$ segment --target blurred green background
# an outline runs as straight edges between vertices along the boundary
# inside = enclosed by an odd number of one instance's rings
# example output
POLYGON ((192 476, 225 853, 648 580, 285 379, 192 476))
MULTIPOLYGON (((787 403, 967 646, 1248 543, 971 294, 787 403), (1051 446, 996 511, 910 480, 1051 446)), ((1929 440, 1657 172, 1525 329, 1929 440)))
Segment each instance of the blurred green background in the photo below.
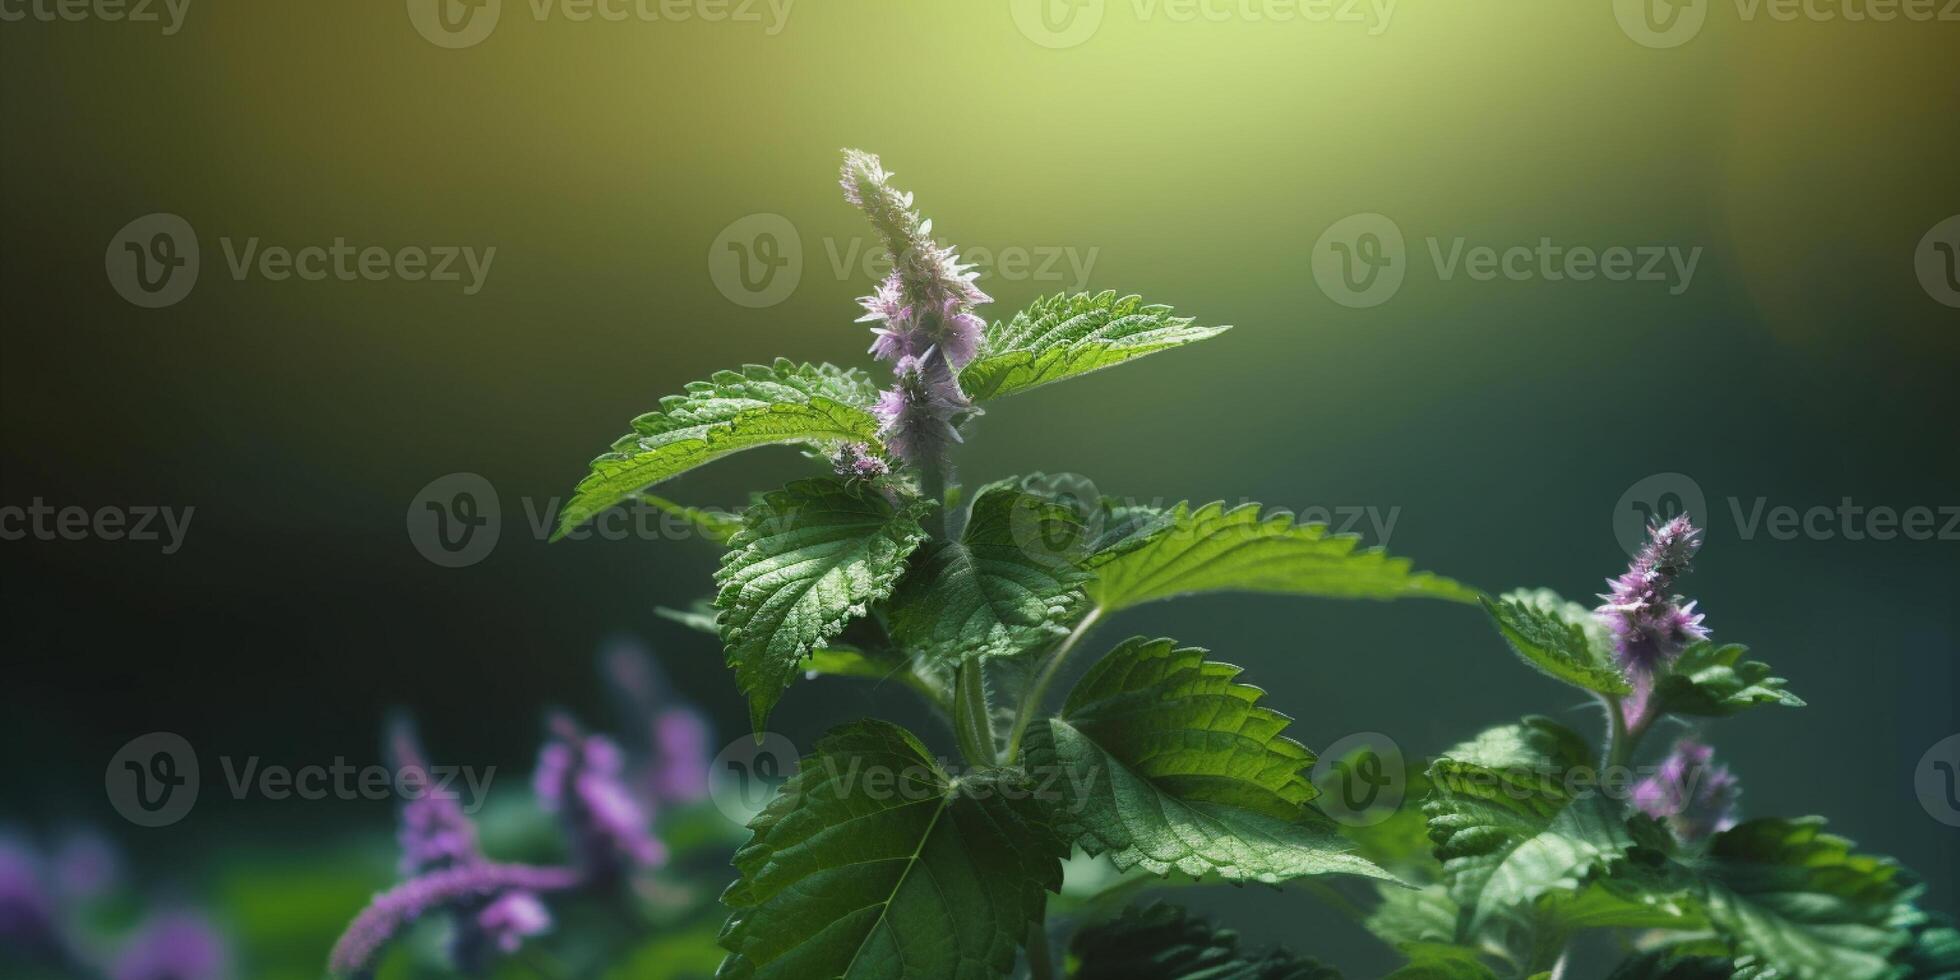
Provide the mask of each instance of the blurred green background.
MULTIPOLYGON (((1627 489, 1653 473, 1687 473, 1711 503, 1709 543, 1689 585, 1719 638, 1748 643, 1812 703, 1712 727, 1755 815, 1826 812, 1839 830, 1924 872, 1935 908, 1955 908, 1956 833, 1919 805, 1912 773, 1928 746, 1957 730, 1960 540, 1745 539, 1731 506, 1960 506, 1955 430, 1960 311, 1935 301, 1913 270, 1922 235, 1960 208, 1953 141, 1959 23, 1750 20, 1720 3, 1688 44, 1636 44, 1605 2, 1399 3, 1387 24, 1249 18, 1235 2, 1216 20, 1113 0, 1081 43, 1062 48, 1007 3, 804 3, 744 20, 585 21, 511 0, 480 44, 449 50, 424 39, 400 4, 197 2, 176 33, 128 22, 0 22, 5 354, 0 363, 0 504, 196 507, 181 551, 136 542, 4 540, 3 822, 108 827, 160 876, 205 883, 237 865, 307 864, 386 838, 387 805, 204 798, 185 822, 147 832, 120 822, 103 797, 103 765, 132 736, 177 731, 200 751, 297 765, 378 758, 378 725, 389 705, 413 706, 435 753, 458 764, 527 766, 547 702, 600 714, 592 650, 620 630, 648 638, 683 692, 736 737, 743 706, 712 642, 652 614, 706 593, 715 554, 697 542, 539 541, 526 514, 562 496, 633 415, 710 371, 778 355, 870 365, 854 301, 871 281, 850 259, 873 245, 833 178, 841 146, 880 152, 949 243, 1034 260, 983 267, 995 317, 1075 284, 1136 292, 1235 331, 1203 345, 1001 403, 976 425, 958 464, 969 483, 1034 469, 1087 473, 1106 494, 1365 509, 1392 523, 1390 550, 1489 590, 1541 584, 1583 599, 1624 562, 1612 518, 1627 489), (270 245, 466 245, 497 252, 479 292, 451 283, 233 279, 221 241, 270 245), (1467 244, 1702 248, 1692 283, 1443 279, 1427 249, 1467 244), (125 304, 105 279, 104 250, 123 225, 153 211, 180 214, 198 233, 203 270, 183 302, 154 311, 125 304), (505 517, 494 553, 460 570, 424 561, 404 528, 411 502, 431 480, 464 471, 491 481, 505 517), (1358 310, 1333 302, 1313 276, 1314 243, 1339 218, 1372 211, 1407 236, 1406 280, 1388 303, 1358 310), (716 284, 725 228, 759 212, 787 219, 801 279, 772 306, 716 284)), ((1213 596, 1126 613, 1104 635, 1169 634, 1246 666, 1311 746, 1375 730, 1422 754, 1529 710, 1594 725, 1566 690, 1518 666, 1475 610, 1419 602, 1385 605, 1213 596)), ((1253 941, 1280 940, 1367 971, 1387 962, 1354 927, 1302 896, 1222 888, 1195 901, 1233 915, 1253 941)), ((900 691, 840 683, 791 692, 773 726, 805 747, 830 724, 871 713, 926 725, 900 691)), ((729 506, 809 465, 782 451, 751 454, 666 486, 679 500, 729 506)), ((346 911, 387 878, 385 851, 369 876, 350 873, 346 911)))

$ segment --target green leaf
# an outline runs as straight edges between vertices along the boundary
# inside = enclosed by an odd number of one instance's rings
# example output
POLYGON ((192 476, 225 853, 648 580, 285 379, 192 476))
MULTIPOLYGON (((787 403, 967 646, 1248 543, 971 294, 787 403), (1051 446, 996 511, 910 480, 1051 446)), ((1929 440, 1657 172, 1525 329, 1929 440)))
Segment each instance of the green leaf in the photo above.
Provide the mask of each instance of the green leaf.
POLYGON ((1661 949, 1635 955, 1621 962, 1606 980, 1729 980, 1736 975, 1735 965, 1728 956, 1685 955, 1672 950, 1661 949))
MULTIPOLYGON (((1178 503, 1153 533, 1147 530, 1122 538, 1123 552, 1107 559, 1090 558, 1099 578, 1088 589, 1091 599, 1108 612, 1177 595, 1214 591, 1268 592, 1339 598, 1387 599, 1420 596, 1475 603, 1479 594, 1473 589, 1429 573, 1411 571, 1409 560, 1391 557, 1378 549, 1358 549, 1355 536, 1329 534, 1322 524, 1295 525, 1292 515, 1281 511, 1262 518, 1258 504, 1228 509, 1216 502, 1193 510, 1188 503, 1178 503)), ((1126 516, 1133 522, 1148 516, 1134 508, 1126 516)))
POLYGON ((1669 673, 1658 681, 1656 688, 1660 711, 1681 715, 1712 717, 1728 716, 1757 705, 1774 704, 1801 708, 1806 702, 1784 688, 1785 679, 1769 675, 1771 668, 1763 662, 1743 660, 1748 648, 1735 644, 1718 645, 1702 640, 1689 647, 1671 665, 1669 673))
POLYGON ((1424 807, 1451 897, 1467 912, 1467 929, 1474 933, 1495 916, 1512 916, 1554 891, 1575 893, 1621 860, 1633 842, 1616 806, 1601 793, 1579 786, 1574 776, 1591 774, 1585 740, 1547 718, 1531 717, 1516 725, 1499 727, 1447 752, 1428 771, 1438 794, 1424 807))
POLYGON ((1362 923, 1368 931, 1389 944, 1397 947, 1420 943, 1450 943, 1454 940, 1460 909, 1442 885, 1434 885, 1418 889, 1381 884, 1377 888, 1381 901, 1362 923))
POLYGON ((1291 719, 1256 703, 1264 692, 1235 681, 1240 668, 1204 659, 1204 650, 1176 647, 1172 640, 1127 640, 1092 668, 1070 694, 1061 716, 1029 732, 1029 770, 1048 777, 1065 798, 1055 818, 1057 829, 1091 855, 1107 853, 1121 871, 1137 866, 1162 877, 1174 869, 1195 877, 1213 873, 1227 880, 1274 883, 1306 875, 1341 873, 1388 878, 1387 872, 1347 852, 1348 846, 1305 806, 1317 793, 1302 772, 1315 761, 1311 751, 1281 734, 1291 719))
POLYGON ((1071 956, 1079 963, 1072 980, 1339 980, 1340 972, 1279 948, 1258 956, 1241 950, 1237 933, 1217 928, 1175 906, 1157 903, 1144 907, 1129 907, 1117 918, 1079 930, 1070 945, 1071 956))
POLYGON ((832 478, 804 480, 767 495, 744 514, 744 523, 717 573, 719 631, 740 688, 750 697, 752 725, 760 732, 772 707, 808 656, 874 602, 889 596, 905 567, 906 557, 927 537, 919 522, 931 505, 921 501, 897 510, 877 492, 832 478))
POLYGON ((886 722, 864 721, 837 729, 823 739, 777 796, 749 825, 755 836, 733 858, 741 877, 722 896, 731 913, 720 942, 730 953, 720 977, 795 980, 814 977, 936 980, 1005 975, 1032 924, 1042 920, 1047 892, 1060 888, 1062 847, 1049 830, 1023 773, 1004 769, 951 778, 913 735, 886 722))
POLYGON ((1605 632, 1591 612, 1580 605, 1566 601, 1550 590, 1521 590, 1506 594, 1499 601, 1483 600, 1484 607, 1513 650, 1528 664, 1549 677, 1594 693, 1620 695, 1631 693, 1631 686, 1620 668, 1614 662, 1605 632))
POLYGON ((1497 980, 1498 975, 1469 948, 1437 943, 1411 943, 1397 947, 1410 961, 1401 968, 1386 975, 1385 980, 1497 980))
POLYGON ((1365 812, 1351 813, 1340 821, 1340 834, 1356 845, 1356 853, 1392 871, 1405 880, 1432 880, 1440 870, 1432 855, 1426 820, 1417 804, 1431 793, 1424 763, 1396 755, 1386 759, 1366 745, 1324 768, 1317 788, 1322 796, 1350 792, 1347 782, 1350 778, 1368 779, 1371 773, 1403 787, 1400 796, 1392 798, 1393 806, 1381 800, 1365 812), (1401 773, 1388 771, 1391 766, 1401 767, 1401 773))
POLYGON ((554 541, 601 512, 632 497, 652 485, 732 453, 766 445, 862 441, 881 451, 877 437, 878 421, 868 410, 879 390, 862 372, 825 365, 798 365, 780 358, 772 366, 748 365, 737 371, 721 371, 706 381, 688 384, 685 394, 663 398, 660 410, 635 418, 632 431, 615 442, 610 451, 591 461, 591 471, 579 484, 561 514, 554 541))
POLYGON ((1006 323, 995 322, 985 333, 979 355, 960 372, 959 381, 965 393, 977 403, 1092 372, 1159 351, 1216 336, 1230 327, 1196 327, 1190 318, 1173 316, 1170 307, 1144 304, 1140 298, 1107 291, 1097 294, 1057 295, 1041 299, 1006 323))
POLYGON ((1708 918, 1740 954, 1751 954, 1788 975, 1836 980, 1874 980, 1890 976, 1891 958, 1910 938, 1894 919, 1898 904, 1908 889, 1899 867, 1889 859, 1852 853, 1849 840, 1825 833, 1822 818, 1797 819, 1761 819, 1745 822, 1712 838, 1700 869, 1708 882, 1706 901, 1708 918))
POLYGON ((639 500, 665 513, 685 521, 696 529, 704 539, 725 546, 741 526, 741 515, 712 508, 701 508, 683 505, 662 497, 648 493, 641 493, 639 500))
POLYGON ((937 541, 920 552, 889 608, 892 637, 902 648, 926 657, 960 662, 1019 653, 1063 635, 1072 612, 1084 604, 1078 587, 1090 577, 1074 567, 1086 533, 1069 508, 1018 489, 1011 479, 983 487, 973 499, 970 517, 958 541, 937 541))
POLYGON ((1913 905, 1907 904, 1900 907, 1894 917, 1894 924, 1906 930, 1911 941, 1894 956, 1901 980, 1960 980, 1960 932, 1949 917, 1925 912, 1913 905))
MULTIPOLYGON (((809 679, 828 676, 860 679, 878 682, 897 680, 935 704, 946 708, 950 695, 940 671, 929 669, 923 661, 858 647, 845 642, 828 642, 813 649, 798 669, 809 679)), ((710 600, 698 600, 684 610, 656 607, 656 615, 697 631, 719 637, 718 613, 710 600)))

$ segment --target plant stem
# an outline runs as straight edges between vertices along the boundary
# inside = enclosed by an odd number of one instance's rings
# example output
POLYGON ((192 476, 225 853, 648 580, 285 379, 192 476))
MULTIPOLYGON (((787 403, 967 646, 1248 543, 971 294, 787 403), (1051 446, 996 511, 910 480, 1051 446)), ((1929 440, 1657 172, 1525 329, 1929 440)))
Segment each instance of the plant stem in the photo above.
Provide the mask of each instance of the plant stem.
POLYGON ((982 663, 978 658, 961 663, 955 680, 954 703, 954 727, 962 753, 970 764, 976 766, 993 766, 998 764, 997 749, 990 708, 987 702, 982 663))
POLYGON ((1004 760, 1011 765, 1018 759, 1023 739, 1027 728, 1041 708, 1041 703, 1067 657, 1101 617, 1103 609, 1099 606, 1092 609, 1054 650, 1024 697, 1009 735, 1004 760))
POLYGON ((1607 741, 1602 769, 1611 769, 1624 765, 1631 755, 1633 739, 1629 737, 1622 701, 1619 697, 1607 696, 1605 702, 1608 724, 1607 741))

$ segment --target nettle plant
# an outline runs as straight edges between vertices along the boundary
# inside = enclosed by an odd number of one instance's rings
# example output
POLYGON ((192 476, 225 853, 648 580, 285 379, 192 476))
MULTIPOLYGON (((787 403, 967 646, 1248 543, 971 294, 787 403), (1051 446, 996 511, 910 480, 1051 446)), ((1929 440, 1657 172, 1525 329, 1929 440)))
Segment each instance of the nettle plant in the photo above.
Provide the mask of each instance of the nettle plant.
MULTIPOLYGON (((1284 951, 1242 952, 1235 936, 1164 904, 1111 912, 1145 885, 1185 881, 1281 883, 1330 875, 1373 888, 1359 903, 1328 881, 1310 883, 1408 956, 1400 977, 1486 977, 1558 973, 1575 932, 1603 928, 1641 937, 1621 976, 1904 977, 1919 957, 1955 957, 1953 933, 1936 930, 1910 903, 1915 890, 1890 862, 1856 855, 1812 820, 1732 823, 1733 781, 1686 741, 1646 780, 1615 794, 1601 772, 1624 771, 1642 737, 1671 718, 1723 716, 1760 703, 1800 704, 1738 647, 1708 643, 1699 616, 1668 593, 1699 540, 1684 522, 1665 524, 1598 614, 1538 592, 1498 599, 1258 505, 1140 506, 1086 492, 1082 480, 1031 474, 966 488, 954 481, 951 454, 987 403, 1223 333, 1117 292, 1050 297, 991 325, 975 312, 990 300, 873 155, 846 151, 841 184, 889 249, 894 267, 862 305, 891 380, 883 387, 860 370, 779 361, 720 373, 664 401, 595 461, 562 514, 559 537, 620 503, 651 505, 684 517, 725 548, 713 600, 675 617, 716 632, 760 734, 773 707, 798 677, 896 678, 944 716, 960 759, 939 757, 917 733, 870 719, 831 730, 749 825, 753 837, 735 855, 720 975, 741 978, 1005 976, 1019 968, 1036 977, 1333 977, 1334 971, 1284 951), (1603 758, 1579 735, 1543 717, 1493 729, 1406 774, 1415 805, 1330 817, 1308 775, 1317 760, 1235 667, 1166 638, 1092 646, 1091 633, 1116 613, 1147 602, 1219 590, 1355 599, 1430 598, 1485 606, 1513 647, 1534 667, 1594 694, 1612 721, 1603 758), (740 514, 678 504, 648 493, 650 486, 742 449, 798 445, 829 471, 761 494, 740 514), (1084 649, 1104 651, 1064 697, 1053 688, 1084 649), (1054 956, 1051 916, 1073 927, 1065 959, 1054 956)), ((1382 763, 1353 757, 1329 772, 1382 763)))

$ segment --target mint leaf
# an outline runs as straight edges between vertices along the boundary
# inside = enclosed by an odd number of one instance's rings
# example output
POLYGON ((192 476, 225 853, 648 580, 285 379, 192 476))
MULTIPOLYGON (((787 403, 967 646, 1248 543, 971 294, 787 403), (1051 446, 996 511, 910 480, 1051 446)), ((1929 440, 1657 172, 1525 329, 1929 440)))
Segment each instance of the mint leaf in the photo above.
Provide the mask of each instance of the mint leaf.
POLYGON ((1434 885, 1418 889, 1382 884, 1377 887, 1381 902, 1362 922, 1367 930, 1393 947, 1421 943, 1450 943, 1454 941, 1460 909, 1442 885, 1434 885))
POLYGON ((1451 898, 1469 913, 1467 927, 1473 933, 1494 916, 1511 914, 1550 892, 1575 892, 1619 861, 1633 842, 1616 806, 1598 792, 1569 785, 1574 770, 1589 766, 1585 740, 1549 719, 1530 716, 1518 724, 1493 729, 1447 752, 1428 771, 1437 794, 1424 808, 1451 898))
POLYGON ((1615 664, 1605 631, 1590 611, 1577 604, 1566 601, 1550 590, 1515 590, 1495 602, 1484 598, 1483 606, 1514 651, 1528 664, 1549 677, 1594 693, 1620 695, 1631 693, 1631 687, 1623 671, 1615 664))
POLYGON ((1783 678, 1771 676, 1771 669, 1765 662, 1742 660, 1748 648, 1735 644, 1718 645, 1702 640, 1683 651, 1655 686, 1660 711, 1680 715, 1715 717, 1727 716, 1757 705, 1772 704, 1794 707, 1804 706, 1805 702, 1785 688, 1783 678))
POLYGON ((732 912, 720 940, 730 953, 718 977, 797 980, 813 977, 933 979, 1006 975, 1032 924, 1042 920, 1046 893, 1060 888, 1062 846, 1052 835, 1022 773, 1012 770, 985 771, 952 779, 913 735, 887 722, 865 721, 838 728, 822 739, 775 799, 749 824, 754 836, 732 859, 741 876, 721 897, 732 912))
POLYGON ((660 409, 633 420, 633 431, 616 441, 610 451, 591 461, 591 471, 579 484, 561 513, 554 541, 603 511, 638 494, 647 487, 734 452, 772 444, 822 444, 858 440, 879 448, 877 419, 868 410, 879 391, 863 372, 778 359, 772 366, 747 365, 738 371, 721 371, 706 381, 688 384, 685 394, 663 398, 660 409))
POLYGON ((1852 853, 1850 841, 1824 832, 1822 818, 1761 819, 1745 822, 1712 838, 1700 869, 1708 882, 1706 904, 1708 918, 1740 954, 1751 954, 1788 975, 1843 980, 1876 980, 1891 975, 1891 959, 1910 939, 1895 921, 1896 907, 1908 890, 1900 868, 1888 859, 1852 853))
POLYGON ((1144 304, 1140 298, 1107 291, 1096 294, 1057 295, 1041 299, 1005 323, 995 322, 984 334, 979 355, 960 372, 959 381, 964 391, 976 403, 1092 372, 1166 349, 1216 336, 1230 327, 1195 327, 1191 318, 1173 316, 1170 307, 1144 304))
POLYGON ((1295 525, 1291 514, 1279 511, 1262 518, 1258 504, 1227 509, 1217 502, 1195 509, 1180 502, 1155 523, 1136 507, 1126 512, 1125 519, 1142 529, 1118 540, 1123 550, 1112 557, 1094 556, 1089 561, 1099 577, 1087 588, 1091 599, 1108 612, 1182 594, 1215 591, 1269 592, 1340 598, 1392 598, 1422 596, 1465 602, 1477 602, 1478 592, 1445 578, 1411 570, 1409 560, 1391 557, 1378 549, 1358 549, 1355 536, 1329 534, 1322 524, 1295 525))
POLYGON ((1137 638, 1125 641, 1092 668, 1069 695, 1061 715, 1030 731, 1028 763, 1031 772, 1048 775, 1065 798, 1055 817, 1057 829, 1091 855, 1108 854, 1119 871, 1139 867, 1162 877, 1174 869, 1195 877, 1213 873, 1232 882, 1251 880, 1273 883, 1305 875, 1342 873, 1388 878, 1387 872, 1347 852, 1348 846, 1305 807, 1317 793, 1302 772, 1315 761, 1311 751, 1281 734, 1291 719, 1256 703, 1263 692, 1235 681, 1240 668, 1204 659, 1204 650, 1175 647, 1174 641, 1137 638))
POLYGON ((1081 929, 1071 942, 1070 952, 1079 963, 1072 980, 1316 980, 1340 980, 1338 971, 1280 949, 1257 955, 1241 950, 1236 932, 1219 929, 1175 906, 1155 903, 1145 907, 1129 907, 1117 918, 1081 929))
POLYGON ((930 658, 957 661, 1017 654, 1064 634, 1070 613, 1083 604, 1079 586, 1090 577, 1075 567, 1086 531, 1068 507, 1019 490, 1011 479, 986 486, 974 496, 969 520, 958 540, 936 542, 920 552, 892 602, 889 614, 893 638, 902 648, 930 658))
POLYGON ((1735 964, 1730 957, 1684 954, 1671 950, 1662 949, 1634 955, 1623 961, 1606 980, 1730 980, 1738 975, 1735 964))
POLYGON ((760 732, 771 709, 811 651, 840 632, 849 620, 864 615, 869 604, 889 596, 904 569, 907 556, 927 537, 919 522, 931 505, 920 501, 898 510, 874 491, 829 477, 802 481, 768 494, 744 514, 744 528, 734 537, 716 575, 720 634, 739 685, 750 699, 752 724, 760 732))

